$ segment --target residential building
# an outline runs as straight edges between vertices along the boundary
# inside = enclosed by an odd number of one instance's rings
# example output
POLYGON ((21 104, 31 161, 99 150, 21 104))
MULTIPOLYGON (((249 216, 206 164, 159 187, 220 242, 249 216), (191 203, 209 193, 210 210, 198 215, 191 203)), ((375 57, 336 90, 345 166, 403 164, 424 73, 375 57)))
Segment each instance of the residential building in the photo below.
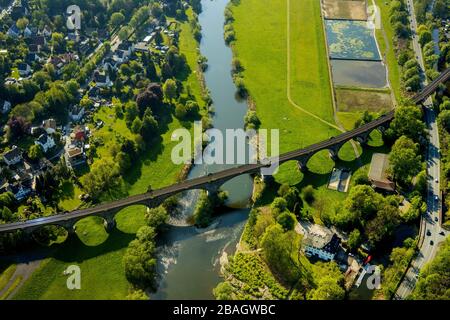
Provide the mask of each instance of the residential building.
POLYGON ((69 116, 72 121, 76 122, 80 121, 83 117, 85 113, 85 108, 78 105, 74 105, 76 106, 72 106, 69 112, 69 116))
POLYGON ((18 69, 20 76, 25 77, 29 75, 32 71, 30 66, 26 63, 19 63, 18 65, 18 69))
POLYGON ((389 158, 388 154, 374 153, 372 157, 370 168, 368 176, 369 180, 371 183, 373 188, 381 189, 386 191, 393 192, 395 189, 395 185, 388 177, 387 173, 387 169, 389 166, 389 158))
POLYGON ((93 79, 96 84, 96 86, 103 88, 106 87, 111 87, 113 84, 109 77, 109 75, 104 73, 99 73, 101 72, 97 71, 94 74, 94 75, 93 79))
POLYGON ((42 123, 42 127, 47 133, 48 134, 52 134, 56 132, 57 125, 56 124, 56 120, 52 118, 41 121, 43 122, 42 123))
POLYGON ((35 144, 40 145, 42 148, 45 153, 56 145, 54 140, 53 137, 52 137, 46 133, 45 133, 41 135, 40 135, 38 139, 35 142, 35 144))
POLYGON ((76 146, 70 145, 66 150, 65 155, 64 155, 67 166, 71 168, 84 164, 86 161, 85 153, 83 152, 82 148, 76 146))
POLYGON ((317 225, 312 225, 304 236, 303 243, 304 248, 306 256, 315 256, 323 260, 328 261, 333 260, 339 248, 340 243, 340 239, 337 235, 327 228, 316 224, 317 225))
POLYGON ((9 112, 11 108, 11 103, 8 101, 0 99, 0 112, 3 114, 5 114, 9 112))
POLYGON ((22 152, 18 147, 14 146, 13 146, 11 150, 5 153, 4 152, 3 158, 6 164, 9 166, 15 165, 19 163, 23 160, 22 156, 22 152))

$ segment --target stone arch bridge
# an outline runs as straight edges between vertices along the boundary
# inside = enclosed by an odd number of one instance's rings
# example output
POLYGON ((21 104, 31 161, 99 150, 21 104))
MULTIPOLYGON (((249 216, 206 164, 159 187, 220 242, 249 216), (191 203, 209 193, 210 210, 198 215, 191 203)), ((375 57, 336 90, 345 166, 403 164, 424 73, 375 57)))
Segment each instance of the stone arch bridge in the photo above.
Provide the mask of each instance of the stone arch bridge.
MULTIPOLYGON (((181 192, 196 189, 205 190, 210 193, 216 193, 224 183, 238 176, 245 174, 259 174, 263 168, 269 166, 264 164, 247 164, 197 178, 185 181, 157 190, 98 205, 93 207, 26 221, 0 225, 0 233, 9 232, 20 230, 30 233, 46 225, 53 225, 60 226, 73 233, 75 223, 80 220, 89 216, 98 216, 104 219, 108 228, 114 227, 114 216, 124 208, 134 205, 143 205, 147 207, 156 207, 168 198, 181 192)), ((394 117, 394 110, 377 119, 360 127, 304 148, 285 153, 276 158, 270 159, 278 165, 294 160, 298 162, 300 170, 305 171, 309 160, 313 155, 323 150, 328 150, 332 159, 337 160, 340 148, 348 141, 355 140, 362 144, 366 143, 370 134, 374 130, 382 131, 388 128, 394 117)), ((414 103, 422 104, 439 86, 450 78, 450 67, 413 98, 414 103)))

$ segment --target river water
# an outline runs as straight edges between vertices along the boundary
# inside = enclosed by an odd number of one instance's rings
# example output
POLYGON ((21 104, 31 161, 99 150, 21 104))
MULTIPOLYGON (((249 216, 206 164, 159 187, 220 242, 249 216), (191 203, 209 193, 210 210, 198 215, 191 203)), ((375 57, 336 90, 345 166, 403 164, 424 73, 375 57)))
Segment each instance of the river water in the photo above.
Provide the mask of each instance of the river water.
MULTIPOLYGON (((235 178, 224 185, 222 189, 228 192, 227 206, 231 208, 228 212, 217 217, 209 228, 199 229, 188 225, 187 221, 193 212, 199 195, 199 191, 190 191, 182 195, 180 201, 181 210, 179 215, 170 219, 170 226, 168 231, 161 234, 159 247, 158 266, 160 279, 158 291, 151 295, 151 299, 213 299, 212 289, 220 282, 220 258, 234 252, 248 216, 248 205, 252 190, 252 180, 250 176, 246 175, 235 178)), ((229 0, 202 0, 203 11, 199 16, 199 21, 202 27, 202 40, 200 46, 200 51, 208 60, 208 68, 204 74, 207 87, 210 91, 214 107, 213 126, 223 132, 227 129, 244 128, 244 117, 247 111, 247 104, 235 98, 236 88, 232 80, 231 71, 232 53, 230 48, 226 46, 223 38, 224 10, 229 0)), ((225 169, 231 165, 194 165, 189 174, 188 179, 225 169)))

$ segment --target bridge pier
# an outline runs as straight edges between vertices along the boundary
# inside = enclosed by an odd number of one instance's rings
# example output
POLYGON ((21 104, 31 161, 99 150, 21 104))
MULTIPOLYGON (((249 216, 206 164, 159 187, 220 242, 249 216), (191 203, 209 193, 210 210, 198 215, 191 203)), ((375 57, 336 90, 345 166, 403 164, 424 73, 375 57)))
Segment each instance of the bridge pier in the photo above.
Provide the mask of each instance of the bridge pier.
POLYGON ((300 172, 304 173, 308 172, 308 168, 306 164, 308 162, 306 161, 297 161, 297 166, 300 172))
POLYGON ((369 132, 367 132, 360 135, 356 137, 356 141, 362 146, 366 145, 368 141, 371 131, 369 132))
POLYGON ((104 225, 107 232, 109 233, 113 231, 116 226, 116 222, 114 218, 114 215, 110 215, 110 216, 105 217, 105 221, 104 225))

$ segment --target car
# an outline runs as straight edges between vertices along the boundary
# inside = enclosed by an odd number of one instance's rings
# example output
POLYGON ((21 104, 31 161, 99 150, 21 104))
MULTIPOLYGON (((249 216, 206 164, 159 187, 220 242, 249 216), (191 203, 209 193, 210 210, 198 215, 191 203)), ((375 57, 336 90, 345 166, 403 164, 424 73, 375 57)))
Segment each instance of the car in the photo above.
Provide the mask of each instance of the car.
POLYGON ((438 217, 435 217, 435 219, 434 219, 437 223, 439 221, 438 217))
POLYGON ((445 236, 444 230, 443 232, 442 230, 439 234, 439 235, 444 236, 445 236))
POLYGON ((437 179, 436 177, 435 182, 438 183, 438 178, 437 179))
POLYGON ((431 239, 430 244, 430 245, 434 245, 434 243, 431 239))
POLYGON ((434 198, 437 202, 439 199, 440 198, 436 195, 435 194, 434 198))
POLYGON ((429 230, 427 230, 427 236, 431 236, 431 231, 429 230))

